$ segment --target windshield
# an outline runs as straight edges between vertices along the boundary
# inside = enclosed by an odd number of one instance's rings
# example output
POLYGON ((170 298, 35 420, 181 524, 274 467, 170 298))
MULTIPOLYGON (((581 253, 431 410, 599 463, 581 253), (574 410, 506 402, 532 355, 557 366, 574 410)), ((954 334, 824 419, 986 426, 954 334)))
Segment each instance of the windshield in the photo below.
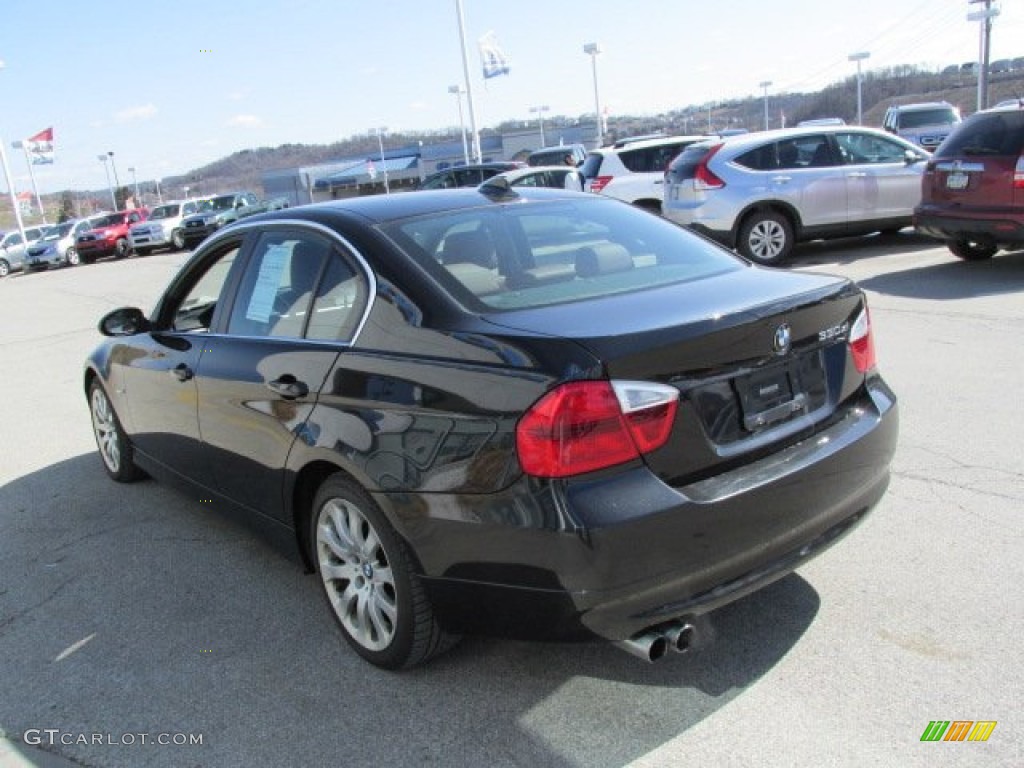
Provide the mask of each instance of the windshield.
POLYGON ((948 107, 908 112, 900 114, 900 128, 904 129, 935 125, 948 125, 957 122, 956 115, 953 109, 948 107))
POLYGON ((162 219, 176 217, 179 212, 180 206, 176 204, 167 204, 169 205, 159 206, 154 209, 149 218, 152 219, 162 219))
POLYGON ((202 202, 199 208, 199 212, 209 212, 229 210, 233 207, 234 199, 234 195, 227 195, 213 198, 202 202))
POLYGON ((99 218, 92 221, 92 225, 94 229, 98 229, 106 227, 116 226, 124 222, 125 214, 122 213, 114 213, 99 218))

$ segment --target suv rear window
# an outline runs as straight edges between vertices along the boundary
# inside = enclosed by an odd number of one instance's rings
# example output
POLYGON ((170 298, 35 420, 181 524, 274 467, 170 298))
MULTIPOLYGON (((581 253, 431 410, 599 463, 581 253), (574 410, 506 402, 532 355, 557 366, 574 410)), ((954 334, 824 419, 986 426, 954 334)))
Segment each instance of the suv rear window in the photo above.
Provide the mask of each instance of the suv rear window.
POLYGON ((686 147, 670 164, 668 170, 668 180, 672 183, 694 178, 698 166, 712 150, 713 144, 703 142, 686 147))
POLYGON ((935 155, 937 158, 964 155, 1016 156, 1024 152, 1024 111, 1007 111, 1005 112, 979 113, 968 118, 939 148, 935 155))

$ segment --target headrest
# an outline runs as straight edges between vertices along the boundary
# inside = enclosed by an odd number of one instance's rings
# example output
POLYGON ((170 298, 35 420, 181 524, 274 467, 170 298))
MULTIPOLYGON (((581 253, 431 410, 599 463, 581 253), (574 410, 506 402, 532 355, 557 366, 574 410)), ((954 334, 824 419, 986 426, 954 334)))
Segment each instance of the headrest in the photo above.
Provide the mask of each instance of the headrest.
POLYGON ((487 231, 479 230, 451 233, 445 237, 442 253, 442 262, 446 265, 461 263, 470 263, 489 268, 494 268, 497 264, 493 245, 487 231))
POLYGON ((575 264, 575 270, 578 277, 590 277, 598 275, 625 271, 633 268, 634 264, 631 256, 627 249, 621 245, 613 243, 604 243, 579 248, 576 253, 575 264))

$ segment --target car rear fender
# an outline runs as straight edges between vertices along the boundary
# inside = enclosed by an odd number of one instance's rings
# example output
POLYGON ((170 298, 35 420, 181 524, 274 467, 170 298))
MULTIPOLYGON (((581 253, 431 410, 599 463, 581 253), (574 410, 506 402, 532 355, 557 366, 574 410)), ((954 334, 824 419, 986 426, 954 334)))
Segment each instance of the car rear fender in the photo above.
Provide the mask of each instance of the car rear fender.
POLYGON ((795 239, 800 240, 802 236, 803 225, 802 220, 798 212, 792 205, 780 200, 762 200, 750 204, 742 210, 735 220, 731 233, 731 240, 730 247, 735 247, 739 231, 747 217, 754 212, 763 212, 767 211, 779 213, 785 216, 792 225, 795 239))

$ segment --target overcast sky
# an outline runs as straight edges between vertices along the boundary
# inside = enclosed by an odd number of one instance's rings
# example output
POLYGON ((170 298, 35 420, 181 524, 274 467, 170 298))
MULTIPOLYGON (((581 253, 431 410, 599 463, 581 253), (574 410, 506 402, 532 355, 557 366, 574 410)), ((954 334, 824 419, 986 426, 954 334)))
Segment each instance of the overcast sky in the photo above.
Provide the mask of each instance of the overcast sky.
MULTIPOLYGON (((103 0, 57 6, 32 0, 3 0, 0 20, 0 128, 17 190, 30 188, 25 159, 10 143, 54 126, 56 163, 36 170, 41 192, 104 187, 107 181, 97 154, 113 151, 121 184, 130 184, 129 167, 135 167, 139 181, 179 174, 242 149, 291 143, 325 144, 385 126, 391 130, 432 130, 458 126, 457 104, 447 87, 464 81, 455 0, 178 0, 144 5, 103 0)), ((485 127, 510 119, 530 120, 530 107, 547 105, 551 114, 580 115, 594 110, 593 77, 584 43, 599 42, 598 75, 602 104, 612 114, 653 114, 694 104, 761 94, 760 81, 772 81, 770 92, 815 90, 856 72, 847 55, 868 50, 867 70, 904 64, 936 67, 978 59, 979 24, 967 21, 968 0, 862 0, 844 3, 816 0, 719 0, 715 3, 671 0, 463 0, 468 55, 478 123, 485 127), (492 30, 511 64, 511 74, 483 82, 476 40, 492 30)), ((1024 56, 1024 0, 1004 0, 993 27, 991 59, 1024 56)))

